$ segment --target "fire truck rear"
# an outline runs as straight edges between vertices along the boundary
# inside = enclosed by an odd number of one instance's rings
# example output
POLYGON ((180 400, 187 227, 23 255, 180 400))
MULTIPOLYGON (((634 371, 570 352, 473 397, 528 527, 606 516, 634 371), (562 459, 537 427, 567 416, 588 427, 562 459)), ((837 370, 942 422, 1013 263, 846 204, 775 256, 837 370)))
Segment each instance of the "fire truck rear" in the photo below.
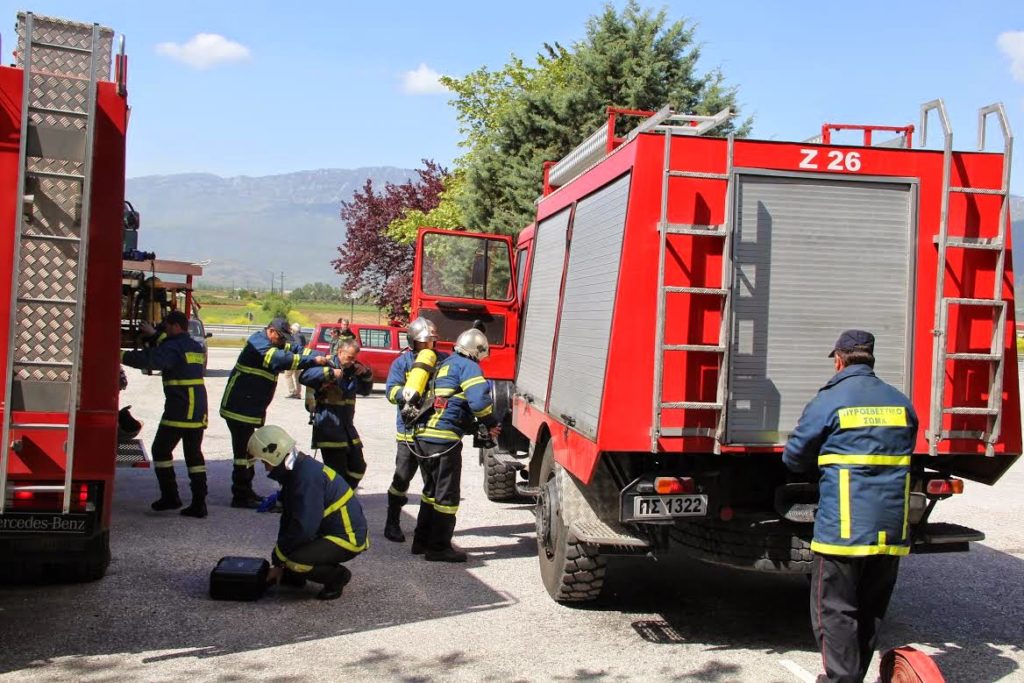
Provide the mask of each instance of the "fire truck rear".
POLYGON ((109 562, 109 531, 117 436, 118 361, 127 108, 124 52, 114 55, 111 29, 20 13, 15 67, 0 67, 0 140, 0 215, 4 232, 0 245, 0 270, 10 274, 0 293, 0 320, 5 321, 6 337, 0 347, 2 399, 0 465, 0 575, 6 579, 95 579, 103 575, 109 562))
POLYGON ((937 503, 963 490, 963 478, 993 485, 1022 453, 1009 240, 1008 189, 1012 136, 1001 104, 979 111, 979 152, 955 152, 944 104, 938 100, 922 106, 920 131, 911 126, 824 125, 821 136, 801 143, 712 137, 732 112, 704 116, 609 110, 609 121, 563 160, 546 168, 544 195, 538 202, 536 220, 515 241, 496 235, 422 230, 418 238, 413 313, 433 318, 447 341, 475 320, 484 322, 493 351, 484 368, 493 385, 505 426, 497 449, 481 452, 491 499, 536 496, 538 553, 543 583, 556 601, 585 601, 600 594, 609 554, 657 554, 677 545, 702 560, 762 571, 809 572, 817 483, 791 480, 780 460, 781 449, 805 405, 834 372, 827 355, 842 329, 860 327, 876 334, 877 375, 910 395, 921 421, 905 522, 914 553, 966 551, 983 533, 930 519, 937 503), (942 150, 913 148, 915 131, 924 143, 928 118, 941 124, 942 150), (985 153, 987 125, 996 121, 1003 149, 985 153), (623 114, 646 117, 622 138, 615 135, 623 114), (857 139, 836 145, 836 134, 857 139))

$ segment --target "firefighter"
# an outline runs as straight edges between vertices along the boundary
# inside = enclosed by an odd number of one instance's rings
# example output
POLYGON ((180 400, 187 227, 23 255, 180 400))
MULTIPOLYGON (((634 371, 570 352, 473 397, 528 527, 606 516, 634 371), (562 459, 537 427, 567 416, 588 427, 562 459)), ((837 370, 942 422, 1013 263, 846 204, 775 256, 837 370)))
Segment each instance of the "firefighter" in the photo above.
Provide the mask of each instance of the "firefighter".
POLYGON ((192 496, 191 504, 180 511, 183 516, 206 518, 207 475, 205 463, 201 448, 204 430, 207 426, 207 396, 203 378, 205 355, 202 345, 189 335, 187 318, 182 311, 170 311, 164 319, 161 333, 156 337, 156 330, 147 325, 144 329, 155 340, 155 346, 135 351, 121 351, 121 363, 135 368, 161 371, 165 403, 164 410, 152 446, 153 463, 160 491, 160 498, 151 504, 152 510, 161 511, 181 508, 182 502, 179 496, 171 454, 179 441, 183 444, 184 457, 188 472, 192 496))
POLYGON ((339 598, 352 573, 341 563, 349 561, 369 547, 367 524, 360 504, 353 491, 333 469, 296 450, 294 439, 281 427, 269 425, 256 429, 247 444, 248 453, 254 458, 263 461, 268 476, 281 484, 282 514, 277 542, 270 557, 273 565, 267 581, 297 587, 305 586, 306 579, 324 585, 317 597, 323 601, 339 598))
POLYGON ((874 336, 862 330, 844 330, 831 353, 836 373, 807 405, 783 452, 784 465, 796 472, 818 472, 820 498, 814 526, 811 604, 811 620, 826 672, 819 680, 858 683, 864 679, 876 645, 877 631, 884 616, 897 578, 899 558, 909 553, 908 514, 911 456, 917 439, 918 419, 909 398, 874 375, 874 336))
MULTIPOLYGON (((476 329, 469 329, 458 336, 454 348, 455 353, 438 365, 433 381, 433 401, 418 419, 412 431, 413 441, 409 446, 419 459, 424 485, 412 546, 412 554, 423 554, 427 561, 466 562, 467 553, 451 545, 460 500, 461 456, 463 438, 467 424, 479 421, 487 427, 492 437, 496 437, 500 429, 493 412, 493 402, 489 386, 478 363, 490 353, 485 334, 476 329)), ((409 394, 403 391, 405 400, 409 400, 409 394)))
POLYGON ((302 369, 327 363, 328 358, 304 351, 293 344, 289 346, 290 330, 286 321, 276 317, 265 329, 252 334, 241 352, 229 377, 221 404, 220 414, 225 420, 231 435, 233 455, 232 491, 231 507, 257 508, 263 499, 253 491, 252 484, 254 474, 253 463, 247 452, 247 444, 254 431, 264 423, 268 406, 272 400, 277 383, 277 375, 287 370, 302 369))
MULTIPOLYGON (((401 509, 408 501, 407 493, 412 479, 415 475, 419 466, 419 461, 408 447, 412 437, 405 426, 402 417, 401 405, 398 407, 396 419, 397 424, 396 437, 397 447, 395 469, 392 483, 388 491, 388 507, 384 535, 389 540, 396 542, 405 542, 405 537, 400 525, 401 509)), ((407 330, 407 338, 411 344, 411 349, 406 349, 392 362, 386 382, 385 394, 389 402, 398 405, 402 399, 401 394, 409 374, 415 364, 417 354, 424 349, 434 349, 437 335, 434 323, 427 319, 420 317, 410 323, 407 330)), ((437 353, 437 361, 447 358, 447 354, 437 353)))
POLYGON ((357 361, 359 345, 353 338, 342 340, 335 356, 331 357, 327 365, 307 369, 300 374, 299 382, 314 391, 312 448, 319 449, 322 453, 324 463, 343 476, 352 489, 357 488, 366 471, 366 464, 361 441, 354 424, 354 413, 357 394, 367 396, 372 389, 372 370, 357 361))
POLYGON ((336 322, 341 326, 332 330, 332 336, 330 346, 329 355, 333 357, 337 352, 339 344, 346 339, 355 340, 357 336, 350 328, 348 319, 340 318, 336 322))

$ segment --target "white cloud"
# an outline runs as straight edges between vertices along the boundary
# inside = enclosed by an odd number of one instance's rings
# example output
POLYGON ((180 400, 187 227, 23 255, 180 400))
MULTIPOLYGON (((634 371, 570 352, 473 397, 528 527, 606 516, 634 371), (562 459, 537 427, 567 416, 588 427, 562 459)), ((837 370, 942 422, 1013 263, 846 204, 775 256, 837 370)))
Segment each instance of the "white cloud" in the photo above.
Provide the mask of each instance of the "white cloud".
POLYGON ((170 42, 159 43, 156 47, 156 52, 197 69, 206 69, 221 64, 248 60, 251 55, 249 48, 239 43, 230 40, 219 34, 198 33, 187 42, 182 44, 170 42))
POLYGON ((999 35, 997 39, 997 46, 1010 61, 1010 71, 1016 81, 1024 82, 1024 31, 1008 31, 999 35))
POLYGON ((412 95, 419 95, 442 94, 449 91, 439 80, 441 74, 427 66, 425 63, 421 63, 417 69, 403 73, 402 78, 401 88, 404 93, 412 95))

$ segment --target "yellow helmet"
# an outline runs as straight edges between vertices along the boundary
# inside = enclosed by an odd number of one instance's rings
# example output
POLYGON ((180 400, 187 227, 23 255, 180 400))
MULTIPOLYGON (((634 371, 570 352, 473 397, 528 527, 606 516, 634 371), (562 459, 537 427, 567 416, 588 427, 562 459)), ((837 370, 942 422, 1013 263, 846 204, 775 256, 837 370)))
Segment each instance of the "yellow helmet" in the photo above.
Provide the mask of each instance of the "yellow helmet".
POLYGON ((274 467, 280 464, 291 451, 296 442, 282 427, 271 425, 266 425, 256 430, 250 438, 247 445, 249 455, 274 467))

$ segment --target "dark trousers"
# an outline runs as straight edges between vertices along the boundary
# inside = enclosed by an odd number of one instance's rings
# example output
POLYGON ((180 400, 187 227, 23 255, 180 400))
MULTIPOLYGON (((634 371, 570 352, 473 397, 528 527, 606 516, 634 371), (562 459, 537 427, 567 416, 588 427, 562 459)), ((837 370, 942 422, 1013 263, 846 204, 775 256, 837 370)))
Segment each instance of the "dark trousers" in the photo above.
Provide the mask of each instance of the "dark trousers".
POLYGON ((423 480, 423 492, 413 542, 431 550, 442 550, 450 546, 460 499, 462 460, 462 441, 437 444, 417 440, 414 446, 414 456, 418 456, 420 470, 423 480))
POLYGON ((297 576, 321 584, 337 581, 338 576, 338 566, 354 558, 356 554, 324 538, 318 538, 292 551, 288 555, 287 571, 297 576))
POLYGON ((248 441, 259 425, 234 420, 225 418, 231 437, 233 457, 232 480, 232 494, 236 497, 250 497, 254 495, 252 485, 254 477, 254 461, 249 455, 247 449, 248 441))
POLYGON ((811 615, 812 625, 828 680, 834 683, 861 683, 866 674, 877 643, 877 633, 888 606, 898 575, 899 556, 845 557, 815 554, 812 570, 811 601, 811 615))
POLYGON ((166 498, 178 498, 175 474, 173 467, 173 451, 180 441, 183 446, 184 458, 187 468, 193 500, 204 500, 207 493, 207 482, 205 461, 201 449, 204 431, 202 428, 184 428, 159 425, 151 447, 154 468, 162 496, 166 498))
POLYGON ((324 464, 343 476, 350 488, 357 488, 366 471, 367 467, 361 444, 344 448, 320 448, 324 464))
POLYGON ((393 479, 388 491, 389 502, 393 499, 400 499, 399 505, 405 504, 410 484, 418 469, 420 461, 411 451, 407 442, 398 441, 393 479))

